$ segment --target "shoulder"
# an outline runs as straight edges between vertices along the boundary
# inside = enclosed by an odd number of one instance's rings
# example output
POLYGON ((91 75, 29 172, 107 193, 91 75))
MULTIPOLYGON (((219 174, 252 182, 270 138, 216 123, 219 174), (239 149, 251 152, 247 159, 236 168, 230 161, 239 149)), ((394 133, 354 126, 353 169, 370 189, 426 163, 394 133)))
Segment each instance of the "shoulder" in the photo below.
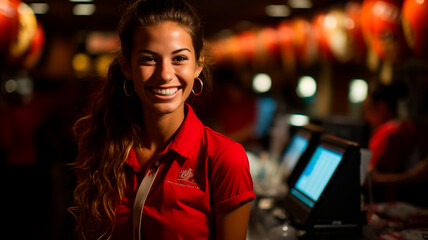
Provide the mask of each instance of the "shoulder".
POLYGON ((388 121, 384 123, 380 125, 379 125, 375 132, 375 135, 382 136, 394 135, 395 133, 399 132, 400 128, 400 123, 397 121, 388 121))
POLYGON ((238 171, 238 169, 244 170, 249 168, 248 158, 245 150, 243 146, 239 143, 234 140, 219 133, 215 131, 208 127, 204 127, 204 136, 203 145, 205 149, 208 159, 209 163, 213 170, 230 171, 238 171))
POLYGON ((413 123, 410 121, 403 120, 405 121, 397 120, 393 120, 387 122, 380 126, 376 132, 380 135, 391 136, 395 136, 395 135, 399 136, 404 135, 409 135, 414 133, 415 129, 413 123))
POLYGON ((220 133, 219 133, 208 127, 204 126, 204 137, 203 141, 205 146, 210 148, 210 150, 213 150, 212 154, 216 154, 220 155, 225 152, 237 152, 241 154, 245 154, 245 151, 242 145, 234 140, 220 133))

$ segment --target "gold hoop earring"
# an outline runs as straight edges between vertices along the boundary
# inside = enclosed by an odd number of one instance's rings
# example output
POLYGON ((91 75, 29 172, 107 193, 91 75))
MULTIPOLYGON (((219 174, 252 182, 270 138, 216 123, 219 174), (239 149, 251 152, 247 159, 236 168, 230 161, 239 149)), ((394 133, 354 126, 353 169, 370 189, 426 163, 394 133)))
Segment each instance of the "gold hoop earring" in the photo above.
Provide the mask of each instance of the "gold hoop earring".
POLYGON ((129 94, 127 90, 126 84, 128 80, 129 79, 125 79, 123 83, 123 89, 126 96, 131 97, 135 94, 135 90, 132 91, 132 94, 129 94))
POLYGON ((194 78, 199 81, 201 86, 200 89, 200 90, 197 94, 194 89, 192 89, 192 93, 196 96, 199 96, 203 91, 203 82, 200 78, 196 77, 198 78, 194 78))

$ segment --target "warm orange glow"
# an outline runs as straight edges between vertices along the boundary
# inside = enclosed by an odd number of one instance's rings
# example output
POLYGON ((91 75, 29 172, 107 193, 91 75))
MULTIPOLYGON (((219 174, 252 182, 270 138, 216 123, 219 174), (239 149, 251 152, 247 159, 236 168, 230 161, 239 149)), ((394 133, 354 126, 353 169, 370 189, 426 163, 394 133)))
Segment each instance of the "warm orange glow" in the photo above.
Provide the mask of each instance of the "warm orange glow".
POLYGON ((405 0, 403 4, 402 12, 402 16, 403 28, 405 34, 405 38, 408 45, 418 57, 428 58, 428 48, 427 44, 428 40, 428 0, 405 0))

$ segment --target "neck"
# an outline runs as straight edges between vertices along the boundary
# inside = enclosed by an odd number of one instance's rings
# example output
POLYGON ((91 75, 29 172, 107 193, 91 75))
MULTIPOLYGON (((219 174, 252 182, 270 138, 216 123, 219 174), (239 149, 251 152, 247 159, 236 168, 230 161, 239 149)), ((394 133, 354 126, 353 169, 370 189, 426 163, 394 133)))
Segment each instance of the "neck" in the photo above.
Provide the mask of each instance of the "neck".
POLYGON ((184 107, 183 109, 169 114, 153 114, 153 112, 144 111, 144 131, 142 140, 141 147, 150 150, 155 154, 163 150, 163 149, 169 142, 173 137, 178 130, 185 118, 184 107))

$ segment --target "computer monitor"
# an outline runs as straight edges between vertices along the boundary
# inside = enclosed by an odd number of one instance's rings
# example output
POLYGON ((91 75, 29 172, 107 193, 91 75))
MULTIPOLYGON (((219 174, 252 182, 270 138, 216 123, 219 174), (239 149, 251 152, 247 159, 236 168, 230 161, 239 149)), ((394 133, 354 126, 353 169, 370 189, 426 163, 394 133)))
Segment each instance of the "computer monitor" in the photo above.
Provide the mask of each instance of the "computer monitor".
POLYGON ((321 194, 325 188, 331 177, 336 170, 343 156, 343 152, 339 150, 333 149, 330 148, 321 144, 316 149, 307 165, 302 173, 298 179, 293 189, 291 189, 291 194, 299 198, 302 202, 306 204, 310 207, 313 207, 315 202, 318 201, 321 194))
POLYGON ((286 195, 285 202, 285 208, 291 219, 296 225, 305 228, 308 232, 315 233, 324 231, 333 232, 340 229, 340 232, 350 232, 354 233, 361 230, 360 193, 360 153, 358 144, 330 135, 323 134, 320 138, 320 140, 302 170, 298 172, 295 180, 289 187, 289 194, 286 195))
POLYGON ((308 124, 300 127, 296 127, 293 132, 292 136, 289 141, 284 150, 279 164, 280 170, 287 181, 291 181, 293 179, 292 174, 298 165, 303 165, 306 163, 301 163, 301 159, 306 159, 305 155, 311 154, 315 145, 318 143, 320 135, 322 134, 322 128, 316 125, 312 124, 308 124))
POLYGON ((306 135, 304 131, 303 133, 297 133, 293 135, 287 148, 281 160, 281 162, 280 166, 284 171, 285 174, 288 175, 290 174, 298 160, 306 149, 309 143, 310 137, 311 136, 303 136, 301 135, 306 135))

